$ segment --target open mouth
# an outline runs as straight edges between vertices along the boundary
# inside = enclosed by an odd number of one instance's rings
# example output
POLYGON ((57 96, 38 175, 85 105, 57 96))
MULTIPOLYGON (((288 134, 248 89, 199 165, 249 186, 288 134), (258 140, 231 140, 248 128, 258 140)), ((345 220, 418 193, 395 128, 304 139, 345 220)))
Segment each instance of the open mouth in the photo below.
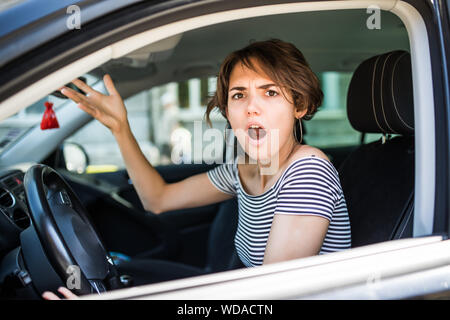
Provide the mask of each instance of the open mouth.
POLYGON ((254 140, 258 140, 264 138, 266 134, 266 133, 265 129, 256 125, 253 125, 248 128, 248 134, 250 138, 254 140))

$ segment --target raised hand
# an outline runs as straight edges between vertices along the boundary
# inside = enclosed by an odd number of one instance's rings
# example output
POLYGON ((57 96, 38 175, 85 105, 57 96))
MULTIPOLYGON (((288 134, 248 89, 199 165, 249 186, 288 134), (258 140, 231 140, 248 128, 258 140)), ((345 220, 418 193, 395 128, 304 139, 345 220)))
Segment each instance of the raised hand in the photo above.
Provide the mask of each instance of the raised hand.
POLYGON ((63 87, 60 92, 78 104, 78 107, 89 114, 111 130, 113 134, 119 133, 123 129, 127 128, 128 124, 127 117, 127 112, 125 106, 121 97, 117 91, 111 78, 109 75, 105 75, 103 79, 104 83, 109 95, 105 95, 95 90, 82 81, 77 79, 72 82, 87 95, 86 96, 67 87, 63 87))

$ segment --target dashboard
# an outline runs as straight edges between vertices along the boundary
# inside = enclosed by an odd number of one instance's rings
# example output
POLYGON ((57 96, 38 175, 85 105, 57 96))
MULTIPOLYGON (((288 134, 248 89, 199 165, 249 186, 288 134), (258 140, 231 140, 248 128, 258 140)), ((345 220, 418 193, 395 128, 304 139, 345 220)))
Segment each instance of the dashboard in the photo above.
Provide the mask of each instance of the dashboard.
POLYGON ((24 173, 19 170, 5 170, 0 172, 0 258, 10 250, 18 246, 20 233, 29 226, 31 222, 26 201, 25 191, 23 183, 24 181, 24 173))

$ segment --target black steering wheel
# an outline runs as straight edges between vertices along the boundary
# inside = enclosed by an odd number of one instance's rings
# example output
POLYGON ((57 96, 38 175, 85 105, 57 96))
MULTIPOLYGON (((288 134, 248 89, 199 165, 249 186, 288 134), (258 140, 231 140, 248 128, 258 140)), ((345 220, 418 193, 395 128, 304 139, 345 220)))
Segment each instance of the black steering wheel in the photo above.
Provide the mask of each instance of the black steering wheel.
POLYGON ((113 261, 104 246, 88 217, 86 210, 67 182, 54 170, 48 166, 39 164, 33 166, 27 170, 24 180, 24 185, 32 223, 31 227, 22 233, 21 237, 23 256, 36 287, 38 291, 51 290, 60 285, 67 286, 78 295, 103 292, 121 287, 117 271, 113 261), (59 283, 55 284, 55 275, 59 276, 59 283), (51 267, 48 272, 42 270, 46 267, 51 267))

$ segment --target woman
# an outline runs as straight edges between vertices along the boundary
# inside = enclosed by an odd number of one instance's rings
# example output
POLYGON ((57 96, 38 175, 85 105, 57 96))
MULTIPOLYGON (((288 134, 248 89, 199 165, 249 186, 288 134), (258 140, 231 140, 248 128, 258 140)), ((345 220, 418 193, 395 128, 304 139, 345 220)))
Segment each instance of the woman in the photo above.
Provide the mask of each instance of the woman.
POLYGON ((222 63, 217 84, 217 91, 207 107, 206 118, 209 124, 209 113, 217 107, 228 121, 245 155, 236 157, 233 162, 220 165, 206 173, 195 175, 176 183, 166 183, 144 156, 131 132, 125 107, 109 75, 104 76, 104 83, 110 95, 103 95, 78 80, 73 81, 87 96, 78 93, 68 88, 63 88, 61 92, 77 103, 79 107, 110 129, 118 143, 129 174, 145 209, 157 214, 170 210, 201 206, 226 200, 236 196, 239 204, 239 221, 235 239, 236 250, 241 261, 247 267, 255 266, 342 250, 350 247, 350 226, 344 197, 337 172, 325 154, 317 148, 302 144, 301 119, 310 120, 323 100, 323 95, 317 78, 308 65, 302 53, 293 45, 277 39, 253 43, 242 49, 232 53, 222 63))

